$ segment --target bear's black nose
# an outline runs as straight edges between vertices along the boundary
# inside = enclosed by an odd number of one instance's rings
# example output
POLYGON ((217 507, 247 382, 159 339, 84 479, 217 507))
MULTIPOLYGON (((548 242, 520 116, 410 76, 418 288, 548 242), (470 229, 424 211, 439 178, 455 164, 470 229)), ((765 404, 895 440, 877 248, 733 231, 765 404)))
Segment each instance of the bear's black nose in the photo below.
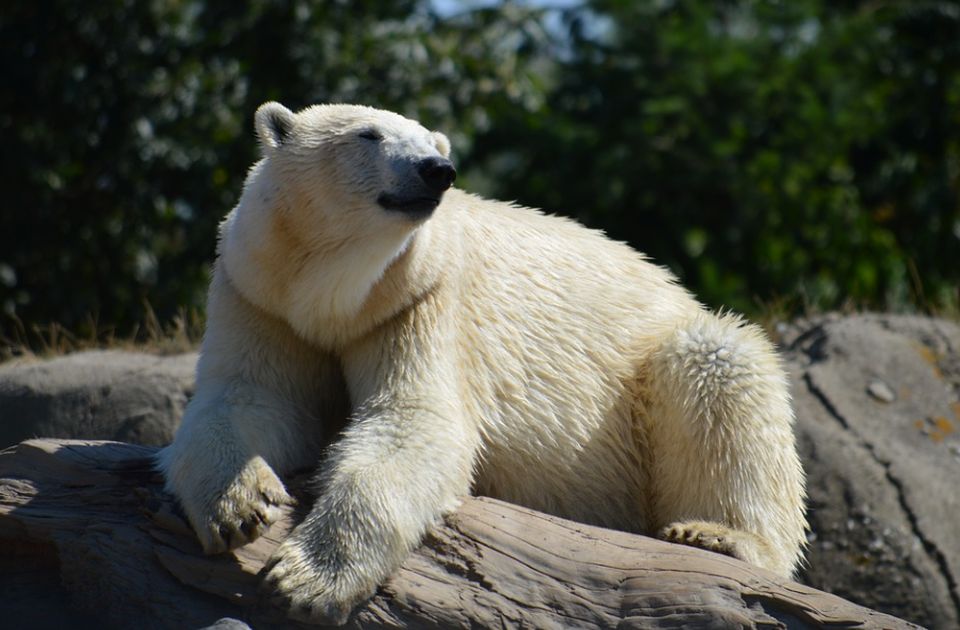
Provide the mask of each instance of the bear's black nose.
POLYGON ((456 179, 456 171, 451 161, 443 158, 431 157, 423 160, 418 164, 417 169, 421 178, 428 187, 432 190, 439 193, 448 189, 456 179))

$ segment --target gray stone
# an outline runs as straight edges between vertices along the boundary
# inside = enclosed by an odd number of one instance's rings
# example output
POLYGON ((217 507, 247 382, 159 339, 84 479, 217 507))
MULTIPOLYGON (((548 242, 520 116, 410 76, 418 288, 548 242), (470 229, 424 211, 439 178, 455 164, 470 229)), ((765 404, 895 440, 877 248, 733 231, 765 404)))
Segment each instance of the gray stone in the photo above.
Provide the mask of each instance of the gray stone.
POLYGON ((810 536, 808 564, 801 577, 807 584, 928 627, 960 627, 960 529, 960 460, 953 454, 960 446, 960 326, 950 322, 910 316, 862 315, 812 321, 792 337, 786 355, 792 374, 793 393, 798 417, 798 442, 808 476, 810 536), (865 387, 867 383, 882 383, 891 391, 865 387))
MULTIPOLYGON (((952 322, 921 317, 879 315, 829 316, 778 326, 791 376, 798 421, 798 443, 808 476, 810 534, 807 565, 800 576, 809 585, 932 628, 960 626, 960 416, 960 326, 952 322)), ((192 387, 196 354, 162 357, 122 352, 87 352, 47 361, 17 362, 0 365, 0 448, 33 436, 121 440, 157 446, 170 441, 192 387)))
POLYGON ((251 630, 251 626, 244 622, 233 618, 225 617, 218 620, 211 625, 201 630, 251 630))
POLYGON ((170 356, 162 356, 120 351, 90 351, 68 355, 50 360, 19 360, 0 365, 0 449, 34 437, 104 439, 159 446, 169 443, 180 420, 186 402, 192 391, 197 357, 195 353, 170 356))
POLYGON ((872 380, 867 386, 867 392, 875 399, 881 402, 890 403, 896 399, 896 395, 889 385, 879 380, 872 380))

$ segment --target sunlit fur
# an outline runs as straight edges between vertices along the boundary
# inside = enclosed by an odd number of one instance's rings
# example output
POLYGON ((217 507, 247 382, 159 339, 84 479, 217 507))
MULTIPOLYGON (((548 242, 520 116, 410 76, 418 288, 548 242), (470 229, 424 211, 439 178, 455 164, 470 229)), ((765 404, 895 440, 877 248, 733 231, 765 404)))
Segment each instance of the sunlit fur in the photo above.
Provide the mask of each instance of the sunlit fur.
POLYGON ((176 440, 159 456, 169 490, 178 496, 207 551, 218 551, 258 536, 287 497, 276 475, 319 461, 318 498, 308 517, 278 549, 265 582, 296 618, 340 622, 393 571, 431 525, 469 492, 490 495, 583 522, 651 534, 728 553, 788 576, 799 562, 804 537, 803 474, 794 448, 793 419, 783 370, 764 334, 733 315, 711 315, 662 269, 633 250, 575 222, 451 189, 430 218, 417 220, 384 210, 374 202, 378 193, 404 187, 411 160, 450 152, 447 139, 395 114, 357 106, 317 106, 295 114, 269 103, 256 116, 265 157, 251 169, 239 204, 222 224, 219 258, 212 281, 197 387, 176 440), (319 445, 349 417, 349 423, 322 458, 319 445), (365 141, 356 134, 371 127, 383 135, 379 142, 365 141), (286 138, 278 133, 277 117, 290 128, 286 138))

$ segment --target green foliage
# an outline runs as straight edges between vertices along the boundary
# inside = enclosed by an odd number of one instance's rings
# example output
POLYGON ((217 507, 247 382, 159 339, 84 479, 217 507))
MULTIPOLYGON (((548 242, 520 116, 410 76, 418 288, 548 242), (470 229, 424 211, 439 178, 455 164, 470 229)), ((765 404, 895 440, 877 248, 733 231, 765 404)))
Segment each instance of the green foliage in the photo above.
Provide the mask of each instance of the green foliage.
POLYGON ((0 11, 0 125, 5 143, 0 172, 6 197, 0 211, 0 307, 26 323, 60 322, 71 329, 113 327, 126 331, 143 318, 146 302, 167 322, 182 308, 202 308, 217 223, 236 201, 246 169, 257 157, 251 118, 258 104, 273 98, 295 108, 322 101, 360 102, 399 111, 449 133, 467 187, 579 218, 633 244, 676 271, 705 301, 751 311, 759 300, 781 299, 797 307, 833 308, 847 303, 882 308, 956 303, 960 269, 960 2, 861 2, 725 0, 598 0, 561 12, 510 5, 438 17, 425 0, 331 2, 130 0, 28 2, 16 0, 0 11), (548 30, 544 17, 562 15, 548 30))
MULTIPOLYGON (((319 101, 360 102, 400 111, 449 131, 462 149, 477 130, 489 124, 486 110, 535 104, 542 90, 526 62, 544 36, 535 11, 476 12, 442 22, 416 0, 314 3, 259 0, 244 3, 158 0, 152 2, 59 0, 47 3, 9 2, 0 14, 0 62, 4 69, 0 92, 0 127, 6 145, 0 159, 0 179, 6 195, 0 214, 0 307, 28 324, 55 321, 72 330, 116 326, 124 334, 144 318, 148 303, 163 322, 185 307, 202 308, 218 222, 236 202, 247 169, 258 156, 251 121, 257 105, 274 98, 295 109, 319 101)), ((7 321, 0 330, 7 339, 17 322, 7 321)))
POLYGON ((955 304, 960 268, 960 3, 864 3, 727 1, 625 2, 599 0, 566 15, 573 48, 557 73, 559 81, 542 110, 512 115, 480 143, 472 158, 505 196, 577 216, 631 243, 677 271, 707 302, 751 310, 759 300, 788 299, 797 307, 835 308, 846 303, 883 308, 955 304))

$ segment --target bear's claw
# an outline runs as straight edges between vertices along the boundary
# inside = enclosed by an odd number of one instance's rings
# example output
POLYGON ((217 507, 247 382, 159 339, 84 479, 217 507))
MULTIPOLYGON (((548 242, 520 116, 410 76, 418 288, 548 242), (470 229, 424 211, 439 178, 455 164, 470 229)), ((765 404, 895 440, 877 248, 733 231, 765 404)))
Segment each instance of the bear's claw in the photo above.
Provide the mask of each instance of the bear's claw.
POLYGON ((343 570, 337 571, 323 567, 320 559, 302 548, 294 538, 288 538, 277 550, 261 571, 263 577, 260 587, 261 594, 271 605, 285 610, 291 619, 312 624, 341 625, 347 622, 353 609, 361 602, 373 594, 374 588, 350 587, 349 572, 343 570))
POLYGON ((738 547, 732 529, 718 523, 693 521, 673 524, 660 530, 658 537, 669 542, 697 547, 743 560, 747 560, 738 547))
POLYGON ((295 504, 295 500, 287 494, 282 483, 264 462, 252 459, 232 481, 222 493, 205 516, 200 509, 195 511, 184 505, 193 522, 203 523, 204 527, 195 527, 205 553, 210 554, 220 553, 239 547, 259 538, 282 514, 281 506, 295 504))

